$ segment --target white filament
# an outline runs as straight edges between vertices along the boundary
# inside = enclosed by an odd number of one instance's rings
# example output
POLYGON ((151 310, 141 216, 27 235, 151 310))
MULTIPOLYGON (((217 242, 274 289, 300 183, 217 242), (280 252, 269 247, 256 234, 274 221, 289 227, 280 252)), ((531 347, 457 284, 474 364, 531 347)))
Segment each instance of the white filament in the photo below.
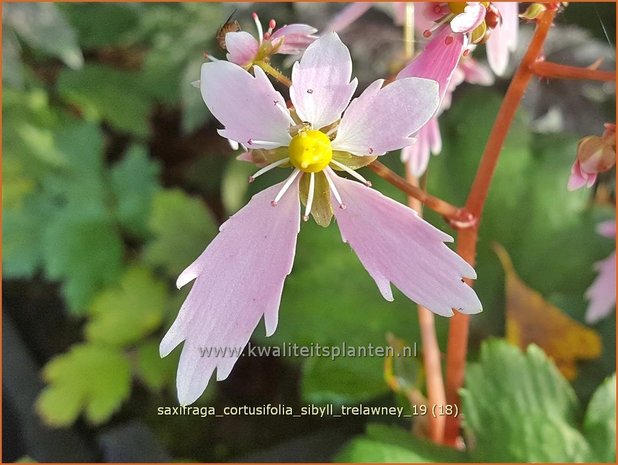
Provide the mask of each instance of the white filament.
POLYGON ((367 180, 362 176, 354 170, 337 161, 333 159, 331 162, 332 163, 361 182, 370 187, 372 185, 370 181, 367 180))
POLYGON ((313 201, 315 189, 315 173, 311 172, 310 175, 309 188, 305 212, 303 217, 304 221, 308 221, 311 212, 313 201))
POLYGON ((343 203, 341 199, 340 195, 335 185, 330 176, 337 176, 335 172, 334 174, 333 169, 327 168, 323 171, 326 177, 329 187, 338 203, 341 209, 345 209, 346 207, 343 203))
POLYGON ((262 45, 263 39, 263 29, 258 16, 254 11, 253 16, 252 14, 258 32, 259 44, 262 45))
POLYGON ((289 158, 283 158, 285 159, 278 160, 262 168, 255 173, 251 176, 249 178, 249 182, 253 182, 256 178, 265 173, 289 161, 289 158))
POLYGON ((300 172, 300 170, 296 168, 288 178, 283 186, 275 198, 271 203, 273 207, 277 205, 278 202, 289 188, 296 178, 300 172))

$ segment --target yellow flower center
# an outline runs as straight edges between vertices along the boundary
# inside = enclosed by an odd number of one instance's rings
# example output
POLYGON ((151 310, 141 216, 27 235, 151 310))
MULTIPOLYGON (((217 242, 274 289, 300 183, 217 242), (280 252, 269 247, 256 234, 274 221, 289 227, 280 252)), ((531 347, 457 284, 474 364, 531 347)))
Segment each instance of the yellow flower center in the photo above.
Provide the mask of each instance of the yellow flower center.
POLYGON ((314 173, 319 172, 328 166, 332 159, 332 149, 330 140, 327 135, 322 132, 315 130, 306 130, 300 132, 292 138, 289 147, 289 157, 292 164, 297 168, 305 172, 314 173))

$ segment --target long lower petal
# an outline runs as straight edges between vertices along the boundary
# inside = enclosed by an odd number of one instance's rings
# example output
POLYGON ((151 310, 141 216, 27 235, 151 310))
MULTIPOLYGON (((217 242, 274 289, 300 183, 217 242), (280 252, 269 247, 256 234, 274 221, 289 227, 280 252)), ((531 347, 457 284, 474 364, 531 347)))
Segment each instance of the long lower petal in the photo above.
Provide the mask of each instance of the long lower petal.
POLYGON ((462 277, 475 278, 476 274, 472 267, 443 243, 453 239, 423 220, 411 209, 359 183, 334 176, 333 180, 346 208, 334 208, 334 213, 344 241, 348 242, 378 286, 385 299, 392 300, 391 282, 397 286, 406 296, 436 313, 445 316, 452 316, 453 308, 463 313, 479 313, 483 308, 473 289, 463 282, 462 277))
POLYGON ((256 194, 248 204, 221 226, 221 231, 196 261, 179 276, 178 284, 183 285, 197 278, 175 321, 161 342, 160 349, 161 356, 165 356, 184 340, 177 376, 178 399, 183 406, 193 403, 204 391, 213 372, 217 368, 217 379, 222 380, 227 377, 260 320, 264 316, 268 336, 275 331, 284 280, 291 270, 300 222, 300 207, 297 181, 275 207, 270 204, 284 183, 281 183, 256 194))

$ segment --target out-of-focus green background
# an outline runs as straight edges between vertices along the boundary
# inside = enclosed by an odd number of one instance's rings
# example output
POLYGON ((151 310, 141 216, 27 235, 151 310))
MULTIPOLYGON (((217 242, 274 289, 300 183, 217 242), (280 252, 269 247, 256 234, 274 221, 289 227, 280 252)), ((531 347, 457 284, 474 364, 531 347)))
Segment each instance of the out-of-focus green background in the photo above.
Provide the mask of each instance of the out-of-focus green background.
MULTIPOLYGON (((206 52, 224 59, 214 40, 216 29, 234 12, 245 30, 255 32, 250 13, 257 10, 264 23, 275 17, 278 23, 307 22, 321 29, 343 4, 95 4, 3 4, 3 461, 225 461, 234 460, 467 461, 611 461, 614 418, 606 414, 615 396, 615 380, 606 382, 588 403, 603 381, 615 372, 615 314, 591 327, 602 338, 601 356, 578 364, 578 376, 568 383, 538 349, 524 354, 502 342, 485 340, 505 337, 504 273, 490 245, 495 240, 507 249, 522 280, 575 320, 583 323, 586 304, 583 295, 596 276, 591 266, 614 251, 616 244, 595 234, 596 223, 614 217, 615 175, 603 174, 598 189, 567 193, 566 184, 579 137, 601 133, 603 122, 616 120, 614 84, 539 81, 532 84, 507 140, 487 205, 480 234, 477 289, 485 312, 472 318, 470 367, 464 406, 469 455, 439 450, 408 434, 410 419, 358 417, 338 418, 267 416, 202 417, 157 415, 158 406, 176 406, 174 379, 179 350, 163 361, 158 356, 158 342, 177 314, 187 290, 176 291, 173 280, 212 240, 219 224, 245 204, 251 195, 284 177, 277 169, 248 186, 247 177, 255 168, 236 159, 193 85, 206 52), (550 454, 542 444, 556 444, 550 454)), ((390 333, 404 344, 420 344, 416 306, 396 291, 393 304, 385 301, 348 246, 342 243, 335 223, 325 230, 311 222, 302 225, 293 272, 286 281, 276 335, 265 339, 262 325, 254 332, 254 344, 386 345, 390 333)), ((211 384, 197 406, 330 404, 405 405, 404 395, 391 392, 384 378, 383 358, 297 358, 241 358, 227 381, 211 384)), ((458 205, 464 201, 509 76, 489 87, 461 86, 455 94, 453 106, 440 120, 445 145, 441 155, 430 162, 428 191, 458 205)), ((603 56, 608 70, 615 66, 615 8, 614 4, 571 4, 558 18, 547 45, 547 59, 584 66, 603 56)), ((391 72, 403 53, 402 30, 393 24, 391 7, 385 4, 370 11, 340 35, 352 52, 360 87, 391 72)), ((395 369, 401 385, 424 392, 419 357, 395 369)), ((403 202, 404 196, 369 172, 363 172, 381 191, 403 202)), ((512 62, 520 58, 533 26, 522 24, 520 46, 512 62)), ((437 317, 440 346, 445 351, 448 319, 437 317)), ((403 174, 397 152, 384 157, 385 163, 403 174)), ((426 212, 433 225, 454 234, 439 216, 426 212)), ((482 46, 474 55, 483 60, 482 46)))

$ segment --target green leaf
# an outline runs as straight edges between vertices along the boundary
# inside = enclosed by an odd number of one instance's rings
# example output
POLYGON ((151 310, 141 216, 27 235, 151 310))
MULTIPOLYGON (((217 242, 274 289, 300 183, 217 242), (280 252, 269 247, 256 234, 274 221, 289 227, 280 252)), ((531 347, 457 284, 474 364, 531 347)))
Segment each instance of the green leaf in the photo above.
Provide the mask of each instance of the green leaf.
POLYGON ((181 101, 183 110, 182 117, 182 128, 185 133, 191 133, 211 118, 211 115, 202 98, 199 90, 192 85, 193 82, 199 80, 200 71, 203 60, 194 60, 188 63, 182 75, 180 86, 181 101))
POLYGON ((616 461, 616 375, 614 374, 603 382, 592 397, 587 409, 584 421, 584 432, 592 450, 592 455, 589 461, 615 463, 616 461))
POLYGON ((97 64, 87 64, 81 71, 64 70, 59 76, 57 86, 61 96, 79 107, 86 118, 96 121, 107 121, 118 129, 139 136, 146 136, 149 132, 148 116, 152 105, 154 101, 144 84, 142 75, 138 72, 120 70, 97 64))
MULTIPOLYGON (((29 197, 11 208, 5 208, 3 212, 3 229, 2 246, 3 276, 9 278, 24 278, 31 277, 42 264, 43 256, 42 237, 50 219, 50 214, 53 210, 53 205, 49 204, 48 199, 33 197, 29 197)), ((12 182, 8 181, 3 188, 12 182)), ((6 202, 5 197, 2 202, 6 202)))
POLYGON ((168 298, 165 283, 157 280, 148 269, 141 267, 134 267, 128 269, 118 285, 107 289, 97 295, 89 307, 90 319, 85 329, 87 339, 93 342, 123 347, 138 341, 161 325, 164 315, 168 298))
POLYGON ((83 56, 77 43, 75 31, 55 4, 51 3, 11 3, 6 5, 3 14, 3 20, 25 41, 33 48, 62 59, 67 65, 74 69, 80 68, 83 63, 83 56))
POLYGON ((147 223, 151 208, 154 195, 160 188, 158 181, 158 176, 160 169, 158 163, 149 159, 145 148, 141 146, 132 146, 124 158, 111 169, 111 187, 116 199, 116 215, 121 225, 133 233, 142 236, 147 232, 147 223))
POLYGON ((227 213, 231 215, 235 213, 247 203, 248 181, 249 176, 256 171, 254 164, 232 160, 226 166, 221 183, 221 195, 223 204, 227 213))
POLYGON ((69 20, 78 33, 79 41, 84 48, 94 48, 118 45, 122 45, 127 42, 127 38, 137 25, 140 5, 117 3, 62 3, 58 5, 69 20))
POLYGON ((145 260, 153 265, 162 267, 171 277, 175 277, 185 268, 195 260, 215 235, 217 231, 216 223, 209 211, 199 199, 190 197, 181 190, 165 190, 155 194, 151 216, 148 223, 153 238, 147 245, 145 251, 145 260))
POLYGON ((451 448, 439 446, 414 436, 409 432, 397 427, 388 426, 377 424, 368 424, 366 435, 355 438, 344 447, 335 457, 335 461, 351 463, 417 463, 421 462, 459 463, 469 461, 467 455, 451 448))
POLYGON ((74 345, 69 352, 55 357, 44 368, 43 375, 48 385, 41 393, 36 402, 37 410, 47 424, 54 426, 67 426, 73 423, 82 411, 90 423, 99 424, 107 420, 129 396, 131 387, 130 366, 128 361, 121 352, 114 348, 89 344, 74 345))
POLYGON ((159 391, 168 386, 173 385, 179 358, 180 351, 176 351, 162 359, 159 354, 159 347, 160 339, 155 340, 148 340, 139 346, 137 350, 137 359, 136 372, 139 378, 153 391, 159 391))
POLYGON ((574 392, 569 384, 538 347, 531 345, 525 354, 518 349, 501 340, 489 340, 482 345, 479 363, 468 365, 465 388, 461 391, 464 429, 474 448, 470 451, 473 461, 488 462, 570 462, 585 461, 589 453, 589 446, 579 431, 575 428, 579 406, 574 392))
POLYGON ((107 217, 96 215, 91 216, 73 211, 69 211, 54 219, 47 227, 43 239, 43 250, 47 275, 51 279, 63 280, 63 292, 70 309, 78 314, 83 311, 99 288, 112 283, 117 280, 123 265, 123 245, 116 227, 107 217))

